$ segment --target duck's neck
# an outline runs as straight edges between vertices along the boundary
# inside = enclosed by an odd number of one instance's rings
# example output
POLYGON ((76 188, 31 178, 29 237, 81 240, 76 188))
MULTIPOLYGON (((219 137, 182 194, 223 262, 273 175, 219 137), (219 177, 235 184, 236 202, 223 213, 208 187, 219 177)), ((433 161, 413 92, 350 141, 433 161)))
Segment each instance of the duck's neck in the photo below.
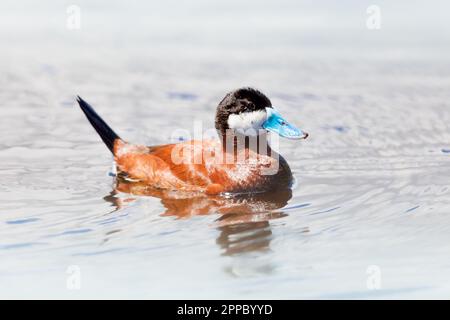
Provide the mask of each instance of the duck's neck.
POLYGON ((236 155, 244 150, 250 151, 249 150, 261 155, 271 155, 272 151, 268 143, 267 138, 267 134, 265 131, 257 136, 247 136, 234 132, 230 132, 224 135, 220 135, 222 143, 222 147, 225 153, 233 153, 236 155))

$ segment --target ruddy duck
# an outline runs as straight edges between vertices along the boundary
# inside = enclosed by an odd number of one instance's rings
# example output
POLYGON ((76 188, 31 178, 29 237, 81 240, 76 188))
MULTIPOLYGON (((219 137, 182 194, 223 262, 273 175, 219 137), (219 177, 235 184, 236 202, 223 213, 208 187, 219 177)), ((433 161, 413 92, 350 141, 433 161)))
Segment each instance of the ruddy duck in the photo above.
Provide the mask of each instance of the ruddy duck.
POLYGON ((271 131, 290 139, 305 139, 309 135, 287 122, 273 107, 270 100, 258 90, 250 88, 241 88, 227 94, 219 104, 216 111, 215 126, 220 139, 194 140, 171 144, 152 146, 135 145, 122 140, 101 118, 88 103, 79 97, 77 101, 87 118, 114 156, 119 178, 137 182, 156 189, 192 192, 201 192, 211 195, 225 193, 248 193, 263 192, 291 187, 293 176, 285 159, 272 150, 267 141, 267 132, 271 131))

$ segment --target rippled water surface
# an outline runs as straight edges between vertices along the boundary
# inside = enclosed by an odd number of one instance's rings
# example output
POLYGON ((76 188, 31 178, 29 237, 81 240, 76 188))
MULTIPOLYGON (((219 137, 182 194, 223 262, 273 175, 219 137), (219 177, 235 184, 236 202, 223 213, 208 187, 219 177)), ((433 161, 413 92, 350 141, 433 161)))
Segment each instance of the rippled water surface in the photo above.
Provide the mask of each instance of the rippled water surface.
POLYGON ((0 59, 0 297, 61 298, 448 298, 450 294, 450 72, 449 27, 442 2, 425 8, 411 6, 411 17, 404 17, 402 7, 382 1, 383 23, 381 30, 366 30, 366 5, 353 0, 338 8, 331 1, 321 6, 298 2, 270 2, 261 7, 228 2, 213 5, 207 1, 188 5, 119 3, 103 8, 100 2, 82 2, 82 29, 70 31, 65 28, 66 7, 45 2, 42 9, 28 12, 15 2, 4 2, 0 11, 8 14, 0 19, 2 48, 0 59), (228 90, 245 85, 255 86, 265 92, 285 117, 311 134, 307 141, 281 141, 280 150, 290 165, 297 180, 292 192, 263 196, 165 199, 117 192, 111 175, 112 157, 75 104, 76 93, 88 100, 123 138, 151 145, 169 142, 175 129, 193 130, 195 122, 201 121, 205 130, 213 127, 214 108, 228 90), (70 290, 74 276, 80 276, 81 289, 70 290))

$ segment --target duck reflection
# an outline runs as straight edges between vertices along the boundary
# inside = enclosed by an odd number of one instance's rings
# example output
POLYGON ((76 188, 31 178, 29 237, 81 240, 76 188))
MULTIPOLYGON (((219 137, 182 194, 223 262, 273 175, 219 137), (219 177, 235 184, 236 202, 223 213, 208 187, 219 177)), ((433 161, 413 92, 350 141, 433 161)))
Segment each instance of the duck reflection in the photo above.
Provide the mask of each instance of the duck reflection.
POLYGON ((269 247, 272 235, 269 222, 267 221, 259 221, 257 222, 248 222, 237 224, 225 225, 218 227, 220 234, 216 242, 223 250, 223 255, 232 255, 256 251, 263 252, 269 250, 269 247))
MULTIPOLYGON (((253 253, 261 253, 268 252, 273 235, 269 221, 288 215, 280 209, 286 206, 292 195, 292 191, 287 189, 265 193, 223 196, 208 196, 203 194, 181 193, 155 189, 143 184, 117 179, 115 189, 103 199, 114 204, 116 211, 136 199, 132 196, 150 196, 159 198, 166 209, 161 216, 174 216, 180 219, 185 219, 193 216, 215 214, 221 215, 216 221, 219 234, 216 242, 221 249, 221 254, 225 256, 244 256, 253 253), (119 192, 126 193, 131 196, 125 199, 116 196, 119 192)), ((272 268, 259 266, 258 269, 269 270, 272 268)))

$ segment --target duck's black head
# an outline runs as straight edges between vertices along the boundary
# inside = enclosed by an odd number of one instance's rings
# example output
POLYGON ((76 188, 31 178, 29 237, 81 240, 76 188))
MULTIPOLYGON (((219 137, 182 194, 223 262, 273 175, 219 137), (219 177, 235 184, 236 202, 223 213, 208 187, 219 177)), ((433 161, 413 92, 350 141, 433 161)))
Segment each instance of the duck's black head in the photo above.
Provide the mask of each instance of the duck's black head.
POLYGON ((234 129, 241 133, 245 133, 246 131, 262 129, 262 124, 266 121, 267 117, 266 108, 272 108, 271 101, 264 94, 257 90, 252 88, 247 87, 245 88, 241 88, 228 93, 219 104, 217 108, 215 120, 215 126, 221 136, 225 135, 227 129, 234 129))
POLYGON ((234 132, 248 136, 252 136, 259 135, 260 132, 270 131, 275 132, 284 137, 295 139, 306 138, 308 135, 287 122, 272 106, 272 104, 268 97, 256 89, 245 87, 233 91, 228 93, 219 104, 217 108, 215 120, 215 126, 220 136, 225 137, 230 130, 234 132))

